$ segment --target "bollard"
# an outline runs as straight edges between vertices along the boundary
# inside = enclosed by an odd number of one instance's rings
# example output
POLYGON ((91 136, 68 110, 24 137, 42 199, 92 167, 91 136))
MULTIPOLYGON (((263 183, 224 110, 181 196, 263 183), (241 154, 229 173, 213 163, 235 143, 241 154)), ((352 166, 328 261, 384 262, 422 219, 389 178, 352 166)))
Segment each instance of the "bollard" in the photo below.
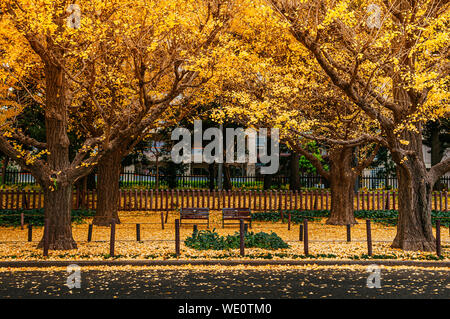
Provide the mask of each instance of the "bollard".
POLYGON ((303 225, 301 223, 299 226, 299 241, 303 241, 304 235, 303 225))
POLYGON ((198 228, 197 224, 194 224, 193 227, 193 234, 195 237, 198 233, 198 228))
POLYGON ((351 242, 351 226, 349 223, 347 226, 346 224, 347 236, 347 242, 351 242))
POLYGON ((32 225, 30 224, 28 224, 28 242, 31 242, 32 240, 32 225))
POLYGON ((21 230, 25 229, 24 228, 24 214, 22 211, 21 216, 21 230))
POLYGON ((438 257, 441 257, 441 242, 440 225, 440 220, 436 220, 436 253, 438 257))
POLYGON ((240 255, 243 256, 245 255, 244 246, 245 235, 244 230, 244 222, 241 218, 240 223, 240 255))
POLYGON ((179 257, 180 255, 180 228, 179 219, 176 219, 175 222, 175 246, 176 256, 179 257))
POLYGON ((371 256, 372 256, 372 245, 371 228, 371 224, 370 219, 367 219, 366 222, 367 241, 368 249, 368 255, 371 256))
POLYGON ((309 255, 308 238, 308 220, 306 219, 304 219, 304 254, 305 256, 309 255))
POLYGON ((43 255, 47 257, 48 256, 49 244, 49 220, 47 217, 44 222, 44 228, 43 245, 43 255))
POLYGON ((89 224, 88 227, 88 236, 87 241, 90 242, 91 242, 92 238, 93 226, 93 224, 89 224))
POLYGON ((110 240, 110 256, 112 256, 112 258, 115 254, 114 249, 115 251, 115 229, 116 223, 115 225, 115 220, 114 218, 111 222, 110 240))
POLYGON ((165 213, 161 212, 161 222, 162 230, 164 230, 164 214, 165 213))
POLYGON ((289 211, 288 216, 288 230, 292 229, 291 228, 291 214, 289 211))
POLYGON ((136 224, 136 241, 140 242, 141 241, 140 230, 140 224, 136 224))

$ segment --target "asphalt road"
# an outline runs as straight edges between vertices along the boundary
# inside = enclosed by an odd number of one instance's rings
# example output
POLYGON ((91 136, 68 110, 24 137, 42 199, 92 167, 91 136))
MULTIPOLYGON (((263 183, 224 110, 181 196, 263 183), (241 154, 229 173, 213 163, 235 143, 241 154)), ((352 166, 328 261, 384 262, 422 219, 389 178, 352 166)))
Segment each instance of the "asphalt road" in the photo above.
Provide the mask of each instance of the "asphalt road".
POLYGON ((369 273, 362 269, 350 269, 332 267, 324 269, 261 270, 213 269, 182 269, 110 270, 81 270, 81 287, 70 289, 66 286, 68 273, 64 271, 24 271, 0 272, 0 298, 184 298, 259 298, 445 298, 450 299, 450 271, 430 269, 382 269, 380 275, 380 288, 367 288, 367 280, 369 273))

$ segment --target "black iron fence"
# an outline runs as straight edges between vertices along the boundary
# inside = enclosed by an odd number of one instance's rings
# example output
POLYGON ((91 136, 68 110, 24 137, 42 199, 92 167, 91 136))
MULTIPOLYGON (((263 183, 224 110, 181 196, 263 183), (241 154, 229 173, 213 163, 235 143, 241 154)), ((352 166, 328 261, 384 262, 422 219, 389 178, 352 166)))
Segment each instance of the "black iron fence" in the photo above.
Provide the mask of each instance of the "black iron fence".
MULTIPOLYGON (((160 188, 210 188, 210 184, 214 183, 214 187, 217 187, 217 179, 214 179, 211 183, 209 175, 161 175, 157 176, 152 174, 139 174, 131 172, 125 172, 121 174, 120 180, 120 184, 122 187, 145 186, 151 188, 156 188, 157 183, 160 188)), ((265 176, 231 176, 229 181, 234 188, 253 189, 263 189, 265 176)), ((305 188, 326 188, 327 186, 326 180, 319 175, 312 175, 302 174, 300 177, 300 185, 305 188)), ((280 175, 276 175, 271 177, 270 183, 271 187, 277 189, 288 188, 290 180, 288 176, 280 175)), ((224 180, 224 185, 227 183, 224 180)))
MULTIPOLYGON (((120 176, 120 186, 126 188, 140 187, 153 188, 183 188, 206 189, 210 188, 210 179, 208 175, 160 175, 129 172, 122 172, 120 176)), ((358 188, 375 189, 396 189, 398 185, 397 177, 362 176, 358 178, 358 188)), ((264 189, 264 176, 230 176, 230 184, 235 188, 250 189, 264 189)), ((33 185, 37 183, 35 179, 29 172, 11 171, 8 170, 2 180, 7 185, 33 185)), ((300 185, 304 188, 328 188, 328 184, 326 180, 319 175, 307 174, 300 174, 300 185)), ((290 179, 288 176, 280 175, 275 175, 271 177, 270 185, 273 189, 285 189, 289 187, 290 179)), ((450 176, 444 176, 439 181, 439 189, 450 189, 450 176)), ((214 181, 214 187, 218 187, 216 178, 214 181)))

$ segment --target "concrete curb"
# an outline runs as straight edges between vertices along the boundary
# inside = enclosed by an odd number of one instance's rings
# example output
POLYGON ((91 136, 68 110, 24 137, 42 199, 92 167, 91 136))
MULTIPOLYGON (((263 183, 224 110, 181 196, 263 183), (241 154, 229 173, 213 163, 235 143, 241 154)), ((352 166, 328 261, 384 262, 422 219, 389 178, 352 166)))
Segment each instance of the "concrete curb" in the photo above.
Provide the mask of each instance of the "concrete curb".
POLYGON ((211 266, 215 265, 228 266, 245 265, 249 266, 282 265, 294 266, 299 265, 316 265, 331 266, 360 265, 369 265, 374 264, 388 266, 405 266, 428 267, 446 267, 450 269, 450 262, 446 261, 420 261, 408 260, 404 261, 398 260, 388 260, 374 259, 372 260, 104 260, 88 261, 89 260, 58 261, 0 261, 0 268, 46 267, 65 267, 71 264, 76 264, 80 266, 171 266, 194 265, 211 266))

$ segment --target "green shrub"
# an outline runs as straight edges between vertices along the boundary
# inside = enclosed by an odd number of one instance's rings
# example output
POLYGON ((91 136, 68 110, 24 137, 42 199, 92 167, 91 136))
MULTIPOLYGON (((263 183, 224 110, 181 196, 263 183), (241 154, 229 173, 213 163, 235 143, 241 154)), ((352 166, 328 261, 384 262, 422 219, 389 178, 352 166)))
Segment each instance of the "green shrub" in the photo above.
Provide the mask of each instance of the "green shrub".
MULTIPOLYGON (((191 248, 199 250, 217 250, 236 249, 240 247, 240 236, 238 232, 233 235, 221 236, 213 229, 212 231, 208 230, 203 230, 193 233, 191 237, 188 237, 185 241, 185 245, 191 248)), ((261 248, 275 250, 285 248, 289 248, 289 245, 285 242, 275 233, 271 232, 270 234, 262 232, 257 233, 247 232, 244 237, 245 247, 250 248, 261 248)))
MULTIPOLYGON (((361 219, 370 219, 374 222, 386 225, 393 226, 397 225, 398 211, 394 210, 358 210, 354 212, 355 217, 361 219)), ((288 213, 291 213, 291 222, 295 224, 302 223, 305 218, 311 221, 317 220, 328 217, 331 211, 327 210, 318 210, 316 211, 283 211, 284 221, 287 221, 288 213)), ((268 221, 277 222, 281 220, 281 215, 279 211, 268 211, 266 212, 252 213, 252 220, 259 221, 268 221)), ((450 212, 440 211, 433 210, 431 214, 433 227, 436 219, 441 219, 441 226, 446 227, 450 226, 450 212)))
MULTIPOLYGON (((20 215, 23 211, 24 215, 24 224, 31 224, 34 226, 44 226, 44 209, 33 209, 31 210, 0 210, 0 226, 5 227, 16 227, 20 226, 20 215)), ((87 217, 91 217, 95 215, 95 211, 89 210, 73 210, 71 215, 73 223, 78 224, 83 223, 83 219, 87 217)))

